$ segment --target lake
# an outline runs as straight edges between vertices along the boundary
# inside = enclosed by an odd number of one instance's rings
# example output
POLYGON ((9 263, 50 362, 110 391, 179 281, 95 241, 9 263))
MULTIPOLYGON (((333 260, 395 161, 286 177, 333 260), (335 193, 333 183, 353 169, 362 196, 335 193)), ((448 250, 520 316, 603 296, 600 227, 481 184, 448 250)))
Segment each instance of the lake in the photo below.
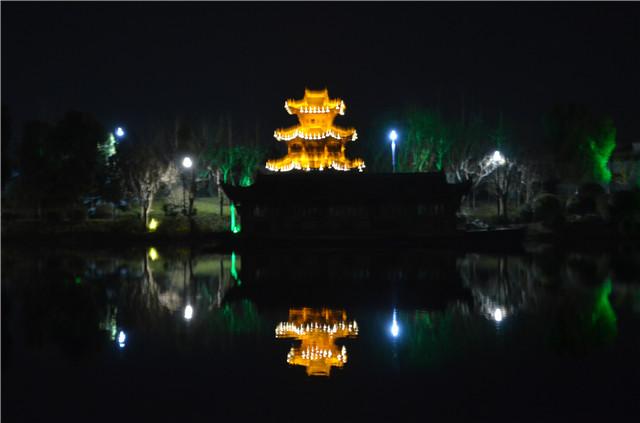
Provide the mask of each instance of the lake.
POLYGON ((2 422, 79 421, 311 420, 438 421, 544 421, 640 418, 640 248, 621 246, 609 252, 573 252, 538 246, 516 254, 338 248, 330 249, 273 249, 230 251, 153 246, 115 250, 4 249, 2 255, 2 422))

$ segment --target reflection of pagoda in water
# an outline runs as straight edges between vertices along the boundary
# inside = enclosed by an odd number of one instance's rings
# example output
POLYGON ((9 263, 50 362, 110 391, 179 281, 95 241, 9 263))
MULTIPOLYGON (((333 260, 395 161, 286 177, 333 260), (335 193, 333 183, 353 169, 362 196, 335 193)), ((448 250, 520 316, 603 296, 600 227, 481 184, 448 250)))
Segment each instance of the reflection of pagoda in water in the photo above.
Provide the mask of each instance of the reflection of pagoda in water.
POLYGON ((363 160, 359 159, 350 160, 345 157, 345 144, 349 141, 354 141, 358 138, 355 129, 343 129, 334 125, 333 121, 336 116, 344 114, 345 104, 341 99, 330 99, 327 90, 313 91, 306 89, 303 100, 287 100, 284 105, 288 113, 297 115, 300 124, 289 128, 276 130, 273 136, 279 141, 287 142, 288 151, 287 155, 280 159, 267 161, 266 168, 273 171, 289 171, 293 169, 306 171, 315 170, 333 169, 347 171, 353 169, 362 170, 365 166, 363 160))
POLYGON ((297 347, 292 347, 287 356, 288 364, 305 366, 308 375, 316 375, 329 376, 331 367, 342 367, 347 361, 347 352, 345 346, 340 347, 334 344, 336 339, 341 338, 354 337, 358 335, 358 327, 356 321, 348 322, 346 312, 326 309, 316 310, 310 308, 290 309, 288 322, 282 322, 275 329, 276 338, 289 338, 301 340, 301 345, 297 347))

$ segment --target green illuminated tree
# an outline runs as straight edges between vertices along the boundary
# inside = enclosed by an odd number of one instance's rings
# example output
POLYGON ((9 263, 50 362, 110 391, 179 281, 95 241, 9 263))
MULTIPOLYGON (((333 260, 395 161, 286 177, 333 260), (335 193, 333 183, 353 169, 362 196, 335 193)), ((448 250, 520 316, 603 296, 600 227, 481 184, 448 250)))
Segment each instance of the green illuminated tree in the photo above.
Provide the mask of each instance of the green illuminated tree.
POLYGON ((427 109, 414 108, 406 115, 404 128, 406 133, 398 150, 397 164, 400 171, 424 172, 443 170, 448 153, 451 148, 451 136, 449 128, 440 114, 427 109))
POLYGON ((608 167, 608 162, 616 144, 616 131, 611 119, 595 116, 586 106, 576 105, 555 106, 545 119, 546 139, 549 149, 553 154, 556 162, 563 164, 562 168, 566 170, 564 176, 576 182, 594 181, 607 184, 611 181, 611 173, 608 167))
POLYGON ((616 146, 616 129, 610 119, 604 119, 597 128, 595 128, 593 133, 587 137, 587 142, 588 150, 586 154, 590 163, 592 171, 592 176, 596 181, 607 184, 611 182, 612 175, 608 165, 609 160, 616 146))

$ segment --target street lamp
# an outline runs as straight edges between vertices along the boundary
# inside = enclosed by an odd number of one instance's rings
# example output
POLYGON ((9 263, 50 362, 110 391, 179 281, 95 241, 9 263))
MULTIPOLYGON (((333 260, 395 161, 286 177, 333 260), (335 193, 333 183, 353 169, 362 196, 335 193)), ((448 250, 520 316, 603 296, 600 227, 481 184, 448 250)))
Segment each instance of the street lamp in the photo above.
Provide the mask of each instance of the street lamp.
POLYGON ((497 150, 492 154, 491 158, 491 162, 496 165, 501 166, 505 164, 506 160, 504 156, 497 150))
POLYGON ((188 304, 185 308, 184 313, 184 318, 186 321, 190 321, 192 319, 193 315, 193 308, 192 306, 188 304))
POLYGON ((115 135, 119 138, 121 138, 125 136, 125 132, 123 128, 121 127, 117 127, 115 131, 115 135))
MULTIPOLYGON (((186 195, 186 189, 187 191, 186 182, 186 177, 185 173, 182 173, 183 191, 183 214, 187 216, 186 195)), ((185 170, 187 170, 191 169, 193 173, 193 162, 192 160, 189 156, 185 156, 182 160, 181 164, 185 170)), ((193 174, 192 175, 192 180, 193 178, 193 174)))
POLYGON ((392 160, 392 169, 393 173, 395 173, 396 165, 395 155, 396 145, 396 141, 398 137, 398 135, 396 131, 395 130, 391 130, 389 134, 389 139, 391 140, 392 160))

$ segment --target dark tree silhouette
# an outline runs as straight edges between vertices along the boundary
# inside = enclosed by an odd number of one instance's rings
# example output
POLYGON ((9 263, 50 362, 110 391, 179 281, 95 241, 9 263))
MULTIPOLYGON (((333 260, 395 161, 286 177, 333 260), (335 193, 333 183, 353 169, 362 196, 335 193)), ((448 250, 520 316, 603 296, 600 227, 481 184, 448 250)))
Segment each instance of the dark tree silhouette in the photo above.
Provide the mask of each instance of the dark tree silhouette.
POLYGON ((12 164, 10 160, 10 146, 12 131, 11 122, 11 118, 8 106, 2 104, 1 129, 1 160, 2 172, 1 176, 2 180, 1 185, 3 191, 11 175, 12 169, 12 164))

